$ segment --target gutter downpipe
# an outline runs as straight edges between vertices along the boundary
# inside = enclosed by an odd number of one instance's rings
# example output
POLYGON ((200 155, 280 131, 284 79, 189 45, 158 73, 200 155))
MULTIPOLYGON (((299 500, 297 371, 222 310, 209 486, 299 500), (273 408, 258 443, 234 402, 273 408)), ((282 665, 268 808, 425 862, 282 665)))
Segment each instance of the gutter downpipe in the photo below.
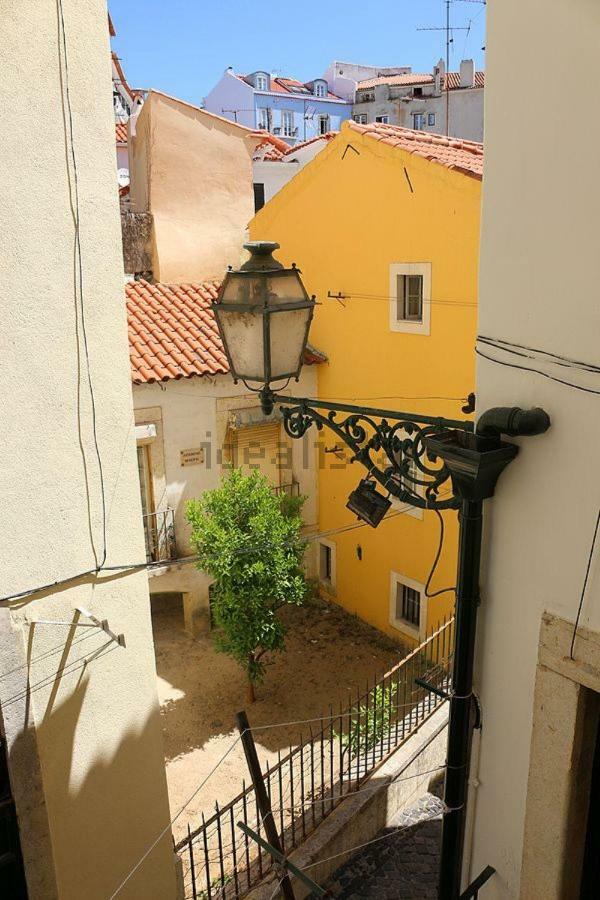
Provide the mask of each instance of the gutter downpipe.
POLYGON ((499 407, 485 411, 478 420, 475 433, 448 431, 427 440, 428 450, 443 460, 450 472, 455 495, 461 500, 459 515, 459 542, 455 621, 455 641, 451 695, 449 699, 449 724, 441 858, 439 878, 439 900, 459 900, 461 884, 466 820, 466 811, 473 730, 479 719, 479 710, 473 694, 473 677, 477 616, 480 599, 479 583, 483 524, 483 501, 493 496, 497 480, 504 469, 518 453, 518 445, 499 440, 501 435, 532 435, 544 433, 550 426, 550 420, 545 410, 499 407))

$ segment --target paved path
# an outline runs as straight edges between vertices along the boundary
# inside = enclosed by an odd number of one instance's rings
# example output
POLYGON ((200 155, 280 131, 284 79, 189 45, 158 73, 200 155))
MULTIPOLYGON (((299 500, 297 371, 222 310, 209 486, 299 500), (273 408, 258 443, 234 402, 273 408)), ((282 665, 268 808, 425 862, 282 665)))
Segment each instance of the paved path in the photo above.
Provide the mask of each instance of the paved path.
POLYGON ((343 900, 410 900, 436 900, 440 845, 442 804, 440 799, 432 794, 426 794, 413 806, 397 815, 390 826, 379 835, 383 838, 357 852, 352 858, 335 872, 327 886, 336 898, 343 900), (394 833, 393 827, 401 829, 394 833))

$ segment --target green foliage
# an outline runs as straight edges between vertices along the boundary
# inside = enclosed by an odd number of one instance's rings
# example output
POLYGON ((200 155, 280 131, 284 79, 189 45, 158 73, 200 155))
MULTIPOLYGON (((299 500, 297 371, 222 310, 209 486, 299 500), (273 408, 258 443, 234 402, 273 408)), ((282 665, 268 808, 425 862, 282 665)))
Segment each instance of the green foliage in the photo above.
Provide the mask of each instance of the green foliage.
POLYGON ((187 503, 187 517, 192 527, 191 541, 198 555, 198 567, 214 578, 212 598, 215 623, 218 629, 217 648, 233 656, 246 671, 250 682, 260 681, 264 675, 264 654, 285 650, 285 628, 276 611, 287 604, 301 605, 308 591, 301 563, 305 545, 299 536, 302 523, 300 511, 304 498, 283 498, 275 494, 265 477, 256 471, 246 477, 240 470, 232 470, 219 487, 187 503))
POLYGON ((395 708, 394 701, 397 689, 395 683, 388 686, 379 685, 369 692, 369 704, 362 703, 353 715, 348 733, 341 735, 342 744, 353 756, 360 751, 368 751, 378 744, 389 730, 393 712, 395 708))

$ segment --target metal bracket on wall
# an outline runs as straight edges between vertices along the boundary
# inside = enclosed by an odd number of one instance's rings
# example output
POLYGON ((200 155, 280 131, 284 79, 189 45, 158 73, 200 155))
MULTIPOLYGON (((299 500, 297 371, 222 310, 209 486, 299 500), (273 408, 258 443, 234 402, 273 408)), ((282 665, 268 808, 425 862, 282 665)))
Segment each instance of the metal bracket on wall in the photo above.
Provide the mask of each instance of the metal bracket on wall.
POLYGON ((75 611, 91 621, 87 622, 50 620, 41 619, 39 620, 33 620, 28 624, 35 625, 55 625, 78 628, 84 627, 91 628, 98 628, 103 631, 116 643, 120 646, 126 647, 125 636, 123 633, 117 634, 111 630, 107 619, 101 620, 94 616, 90 611, 83 607, 75 607, 75 611))

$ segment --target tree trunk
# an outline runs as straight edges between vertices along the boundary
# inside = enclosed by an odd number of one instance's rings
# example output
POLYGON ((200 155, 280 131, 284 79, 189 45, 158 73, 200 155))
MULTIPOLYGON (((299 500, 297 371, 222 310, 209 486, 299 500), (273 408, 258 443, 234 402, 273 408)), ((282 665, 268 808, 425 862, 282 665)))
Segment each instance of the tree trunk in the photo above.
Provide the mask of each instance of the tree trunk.
POLYGON ((254 660, 254 654, 250 653, 248 657, 247 682, 246 695, 246 702, 251 704, 255 702, 255 695, 254 684, 251 677, 250 673, 252 672, 254 660))

